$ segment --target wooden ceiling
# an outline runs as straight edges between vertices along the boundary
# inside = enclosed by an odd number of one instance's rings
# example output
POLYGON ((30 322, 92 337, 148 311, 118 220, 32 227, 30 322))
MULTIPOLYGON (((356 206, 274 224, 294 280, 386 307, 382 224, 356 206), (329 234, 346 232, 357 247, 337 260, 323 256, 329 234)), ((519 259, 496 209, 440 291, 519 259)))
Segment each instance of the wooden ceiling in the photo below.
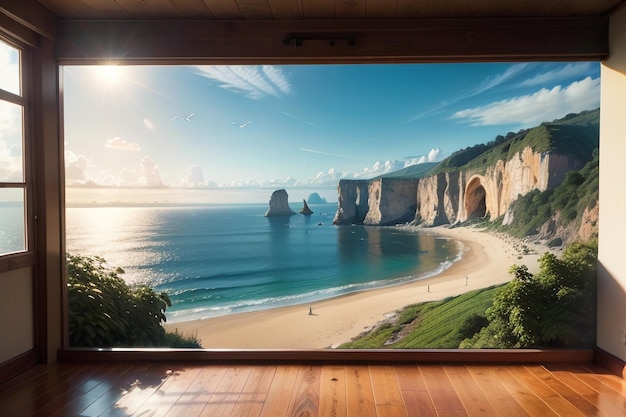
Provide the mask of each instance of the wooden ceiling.
POLYGON ((555 17, 606 16, 624 4, 624 0, 37 0, 35 1, 61 19, 147 20, 172 19, 235 20, 317 20, 340 19, 412 19, 435 18, 555 17))

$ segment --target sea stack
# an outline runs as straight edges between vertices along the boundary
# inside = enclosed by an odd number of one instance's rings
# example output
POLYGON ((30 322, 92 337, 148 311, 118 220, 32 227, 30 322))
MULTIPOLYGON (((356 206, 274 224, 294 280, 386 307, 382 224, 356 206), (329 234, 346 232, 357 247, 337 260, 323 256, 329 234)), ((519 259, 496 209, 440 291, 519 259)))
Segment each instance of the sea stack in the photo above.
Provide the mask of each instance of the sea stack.
POLYGON ((303 199, 303 208, 298 212, 301 214, 305 215, 309 215, 313 214, 313 212, 309 207, 305 199, 303 199))
POLYGON ((266 217, 285 216, 290 216, 296 214, 289 206, 288 201, 288 195, 285 189, 280 189, 273 192, 271 198, 269 202, 269 208, 265 215, 266 217))

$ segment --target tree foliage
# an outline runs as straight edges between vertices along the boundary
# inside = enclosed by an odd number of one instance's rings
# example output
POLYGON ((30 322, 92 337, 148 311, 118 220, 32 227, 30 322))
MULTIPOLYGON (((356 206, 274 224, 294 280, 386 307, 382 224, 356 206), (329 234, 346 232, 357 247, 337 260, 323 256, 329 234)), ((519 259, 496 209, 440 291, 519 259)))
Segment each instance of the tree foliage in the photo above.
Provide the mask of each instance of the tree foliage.
POLYGON ((69 314, 68 321, 70 345, 80 347, 152 346, 179 345, 174 347, 199 347, 199 343, 193 338, 186 340, 175 334, 167 336, 162 324, 166 321, 165 310, 172 304, 166 293, 158 293, 148 286, 142 285, 131 287, 118 275, 124 272, 121 268, 114 269, 107 266, 104 258, 66 254, 66 259, 69 314))
POLYGON ((571 347, 588 347, 595 344, 597 247, 597 242, 571 244, 567 247, 560 259, 548 252, 540 257, 540 272, 535 275, 531 274, 526 266, 513 266, 510 271, 515 277, 494 296, 493 305, 487 311, 488 325, 472 338, 464 341, 460 347, 485 348, 571 347))

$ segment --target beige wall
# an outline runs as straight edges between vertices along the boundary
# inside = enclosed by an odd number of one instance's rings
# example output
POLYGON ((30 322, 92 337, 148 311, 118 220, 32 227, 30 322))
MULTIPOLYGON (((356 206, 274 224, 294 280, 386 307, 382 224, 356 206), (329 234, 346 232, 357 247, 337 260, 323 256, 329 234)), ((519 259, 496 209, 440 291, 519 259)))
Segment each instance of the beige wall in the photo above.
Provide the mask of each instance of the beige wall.
POLYGON ((626 360, 626 180, 626 154, 626 8, 611 17, 610 26, 610 59, 603 63, 601 72, 600 167, 600 232, 598 298, 598 346, 621 359, 626 360))
POLYGON ((32 273, 31 268, 24 268, 0 274, 0 293, 2 297, 0 304, 0 333, 2 340, 0 344, 0 364, 34 348, 32 273))

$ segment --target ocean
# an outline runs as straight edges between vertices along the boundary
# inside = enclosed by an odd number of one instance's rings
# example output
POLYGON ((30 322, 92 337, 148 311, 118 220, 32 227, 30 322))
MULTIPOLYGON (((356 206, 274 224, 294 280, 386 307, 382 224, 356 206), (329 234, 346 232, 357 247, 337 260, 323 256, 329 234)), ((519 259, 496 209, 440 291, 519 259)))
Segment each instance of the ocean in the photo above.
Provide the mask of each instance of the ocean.
POLYGON ((463 249, 458 241, 394 227, 334 226, 332 222, 337 208, 335 204, 309 205, 315 214, 270 218, 264 217, 268 204, 199 205, 180 207, 72 207, 66 209, 66 246, 69 253, 81 255, 95 255, 103 257, 111 267, 121 267, 125 272, 122 276, 129 284, 146 284, 169 294, 173 305, 165 313, 170 323, 296 304, 313 303, 318 300, 353 292, 395 285, 436 275, 459 259, 463 249))

